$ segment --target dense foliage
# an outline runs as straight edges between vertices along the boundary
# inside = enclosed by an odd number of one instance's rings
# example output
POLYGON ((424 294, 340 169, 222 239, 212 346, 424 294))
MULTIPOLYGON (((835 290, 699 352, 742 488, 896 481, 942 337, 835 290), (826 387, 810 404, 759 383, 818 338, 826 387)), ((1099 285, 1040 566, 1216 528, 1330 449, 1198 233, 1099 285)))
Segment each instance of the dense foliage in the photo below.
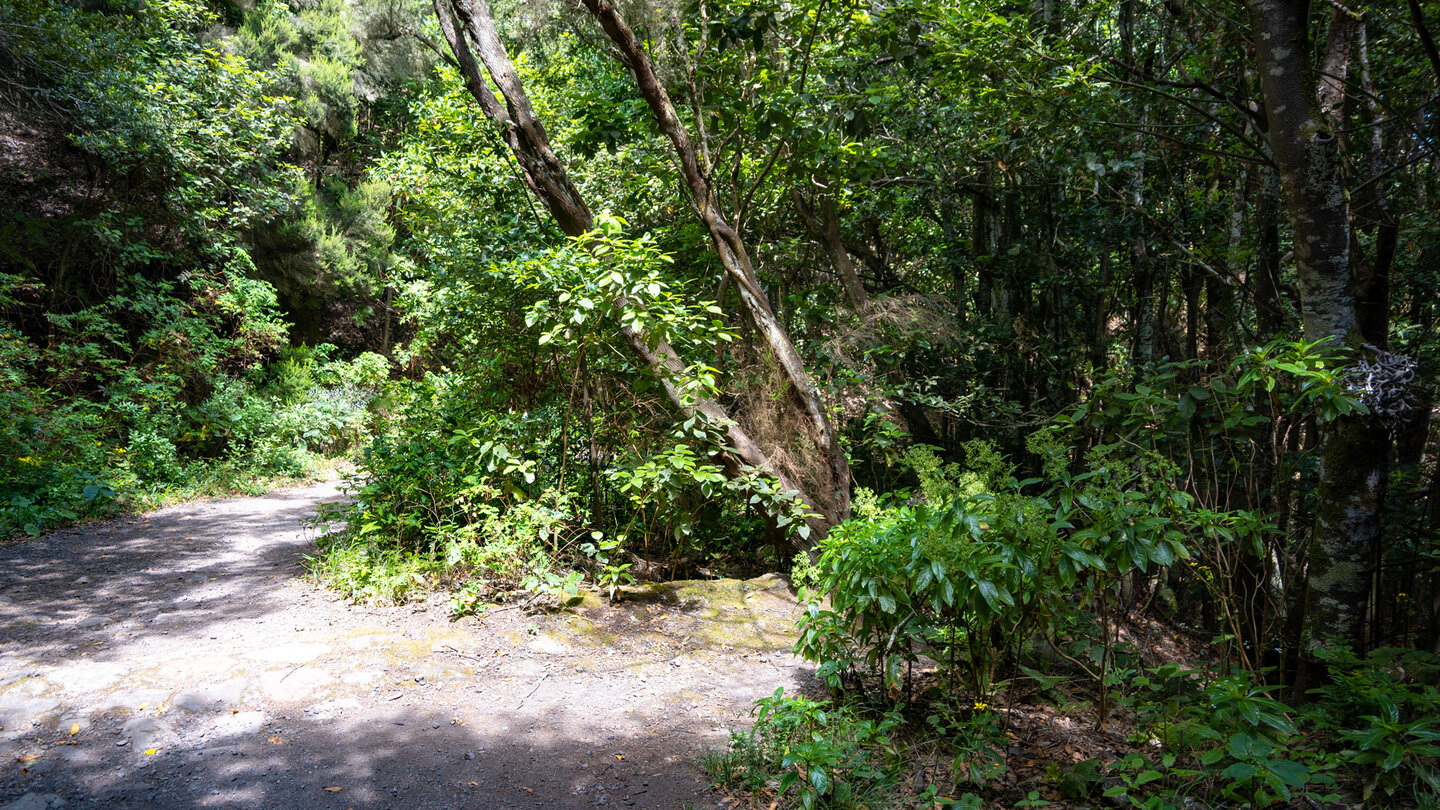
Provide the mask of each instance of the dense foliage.
POLYGON ((257 486, 271 478, 297 475, 357 442, 371 403, 389 375, 388 360, 372 353, 349 363, 330 346, 290 348, 289 317, 255 260, 254 233, 290 224, 316 204, 291 153, 297 121, 292 100, 279 94, 283 76, 235 53, 232 40, 214 37, 220 19, 201 3, 177 2, 130 8, 79 8, 55 2, 20 2, 0 9, 0 58, 8 70, 2 121, 11 152, 3 170, 5 213, 0 229, 5 265, 0 270, 0 424, 0 532, 36 532, 57 522, 188 494, 257 486))
POLYGON ((358 467, 313 569, 353 599, 403 600, 428 588, 449 588, 456 615, 484 610, 489 599, 571 599, 585 581, 617 599, 631 580, 789 569, 810 604, 796 651, 813 661, 834 702, 781 694, 760 704, 756 727, 709 760, 721 782, 813 807, 1084 804, 1264 806, 1308 800, 1433 805, 1439 800, 1433 654, 1440 640, 1436 440, 1440 226, 1436 218, 1437 4, 996 0, 696 0, 684 3, 278 0, 242 4, 19 1, 0 8, 0 200, 0 532, 27 532, 117 508, 291 474, 348 452, 358 467), (1015 791, 1000 703, 1049 702, 1129 734, 1127 755, 1055 764, 1043 790, 1015 791), (1140 642, 1152 632, 1191 643, 1186 661, 1140 642))

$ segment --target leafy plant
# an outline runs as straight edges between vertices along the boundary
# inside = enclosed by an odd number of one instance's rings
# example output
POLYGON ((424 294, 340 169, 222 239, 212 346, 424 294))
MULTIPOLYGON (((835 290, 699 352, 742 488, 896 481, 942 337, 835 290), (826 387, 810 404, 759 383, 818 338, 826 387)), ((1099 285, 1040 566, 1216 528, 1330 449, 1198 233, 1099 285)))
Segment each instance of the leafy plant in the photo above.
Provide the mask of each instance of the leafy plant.
POLYGON ((899 752, 890 736, 901 723, 898 713, 888 712, 876 719, 863 718, 849 707, 832 707, 828 702, 784 695, 780 688, 772 696, 756 701, 756 724, 748 733, 733 732, 728 749, 707 753, 706 766, 712 777, 727 786, 758 790, 773 778, 779 794, 793 795, 804 809, 881 807, 899 772, 899 752))
POLYGON ((592 542, 583 543, 581 550, 601 567, 597 579, 599 585, 607 591, 608 598, 614 601, 618 590, 622 585, 634 584, 635 578, 630 572, 633 563, 620 563, 612 560, 612 555, 622 548, 625 538, 621 537, 605 539, 603 533, 592 532, 592 542))

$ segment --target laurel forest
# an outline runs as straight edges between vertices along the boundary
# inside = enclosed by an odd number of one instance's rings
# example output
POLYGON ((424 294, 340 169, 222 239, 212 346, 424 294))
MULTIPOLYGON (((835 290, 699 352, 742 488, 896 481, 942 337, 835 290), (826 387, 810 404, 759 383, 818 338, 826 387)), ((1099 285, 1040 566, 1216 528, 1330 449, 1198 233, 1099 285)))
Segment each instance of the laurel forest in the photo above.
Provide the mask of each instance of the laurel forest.
POLYGON ((635 583, 781 572, 807 607, 794 649, 816 672, 815 691, 771 696, 703 765, 734 802, 776 807, 1440 807, 1440 436, 1433 416, 1440 392, 1439 3, 1174 0, 493 0, 13 0, 0 11, 0 535, 19 536, 154 505, 340 471, 350 493, 309 564, 314 575, 354 601, 400 602, 446 592, 457 617, 508 603, 557 610, 586 590, 619 600, 635 583))

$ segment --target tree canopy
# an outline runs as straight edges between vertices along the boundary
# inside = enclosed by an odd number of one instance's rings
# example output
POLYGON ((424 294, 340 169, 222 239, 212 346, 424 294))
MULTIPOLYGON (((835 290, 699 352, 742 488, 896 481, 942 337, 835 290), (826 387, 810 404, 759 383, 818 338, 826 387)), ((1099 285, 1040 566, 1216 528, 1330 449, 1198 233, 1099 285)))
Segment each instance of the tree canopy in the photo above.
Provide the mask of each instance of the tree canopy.
MULTIPOLYGON (((723 570, 793 569, 830 597, 805 628, 802 650, 838 690, 878 678, 894 695, 922 654, 982 703, 1044 643, 1094 679, 1099 723, 1109 712, 1121 623, 1142 615, 1204 637, 1216 659, 1299 700, 1342 681, 1374 649, 1440 650, 1436 428, 1440 226, 1436 214, 1440 4, 1271 0, 878 0, 533 0, 265 0, 259 3, 20 0, 0 8, 0 200, 0 480, 0 528, 22 532, 156 498, 189 480, 294 473, 321 456, 349 452, 358 468, 347 532, 328 539, 319 568, 356 596, 397 599, 425 583, 462 582, 457 611, 515 589, 562 595, 586 577, 605 584, 723 570)), ((1287 801, 1323 771, 1268 752, 1291 738, 1274 722, 1264 740, 1236 727, 1212 761, 1143 769, 1134 787, 1194 765, 1214 800, 1287 801)), ((1435 796, 1433 732, 1413 726, 1404 767, 1435 796)), ((1402 768, 1386 754, 1370 792, 1402 768)), ((810 800, 834 794, 811 775, 810 800)))

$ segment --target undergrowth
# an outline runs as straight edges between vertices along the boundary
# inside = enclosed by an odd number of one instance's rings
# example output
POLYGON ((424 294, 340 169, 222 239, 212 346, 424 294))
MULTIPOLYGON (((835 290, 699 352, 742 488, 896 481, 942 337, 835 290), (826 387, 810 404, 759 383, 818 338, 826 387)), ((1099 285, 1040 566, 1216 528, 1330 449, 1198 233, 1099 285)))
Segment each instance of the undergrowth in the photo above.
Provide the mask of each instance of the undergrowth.
POLYGON ((1143 808, 1258 808, 1355 802, 1368 807, 1434 807, 1440 804, 1440 658, 1390 647, 1359 658, 1338 645, 1319 649, 1331 681, 1285 702, 1271 670, 1177 660, 1147 665, 1153 650, 1135 643, 1124 591, 1191 555, 1182 540, 1228 522, 1170 489, 1167 463, 1150 453, 1090 452, 1083 473, 1064 463, 1053 430, 1033 436, 1029 448, 1046 461, 1046 479, 1014 480, 1009 462, 985 442, 967 445, 967 465, 944 464, 923 447, 907 454, 923 493, 907 502, 883 502, 862 491, 853 519, 830 532, 816 560, 802 559, 796 572, 809 603, 795 648, 832 692, 829 702, 776 694, 757 703, 755 725, 703 759, 716 785, 778 806, 812 808, 1113 806, 1143 808), (1076 731, 1057 737, 1053 719, 1076 731))
POLYGON ((331 475, 350 464, 347 459, 365 440, 378 408, 382 408, 389 361, 369 353, 352 361, 332 360, 333 346, 281 349, 275 361, 255 366, 240 376, 213 375, 206 383, 210 391, 203 399, 188 401, 176 381, 174 390, 134 375, 123 375, 103 389, 105 398, 56 404, 50 394, 13 377, 11 391, 0 390, 0 512, 0 536, 38 533, 64 523, 160 506, 198 497, 260 493, 281 484, 331 475))

